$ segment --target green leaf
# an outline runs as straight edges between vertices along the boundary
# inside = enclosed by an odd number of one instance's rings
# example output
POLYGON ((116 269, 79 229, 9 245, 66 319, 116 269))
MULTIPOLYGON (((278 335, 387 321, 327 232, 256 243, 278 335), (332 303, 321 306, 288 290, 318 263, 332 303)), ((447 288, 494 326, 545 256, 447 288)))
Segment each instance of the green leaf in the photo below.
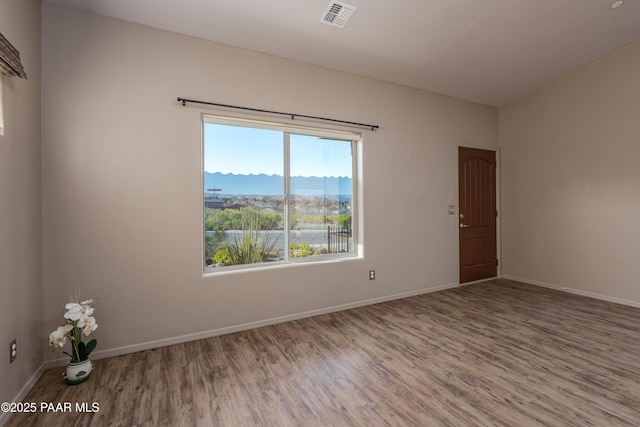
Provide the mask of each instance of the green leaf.
POLYGON ((85 355, 86 357, 84 358, 88 358, 92 351, 96 348, 97 344, 97 340, 95 339, 93 339, 86 344, 85 355))
POLYGON ((78 361, 82 361, 86 360, 86 352, 85 343, 81 341, 78 344, 78 361))

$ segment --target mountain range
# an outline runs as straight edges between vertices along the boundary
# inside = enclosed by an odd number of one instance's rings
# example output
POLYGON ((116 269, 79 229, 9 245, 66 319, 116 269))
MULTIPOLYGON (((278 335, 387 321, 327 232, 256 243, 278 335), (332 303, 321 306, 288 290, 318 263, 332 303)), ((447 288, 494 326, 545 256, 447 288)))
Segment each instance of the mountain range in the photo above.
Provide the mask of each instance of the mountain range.
MULTIPOLYGON (((261 174, 256 175, 230 174, 223 174, 219 172, 212 173, 204 171, 204 188, 206 193, 212 193, 211 189, 219 189, 215 194, 224 195, 248 195, 271 196, 284 194, 284 180, 282 176, 261 174)), ((345 177, 309 177, 297 176, 292 178, 291 185, 291 193, 303 196, 315 196, 330 195, 351 196, 352 182, 351 178, 345 177)))

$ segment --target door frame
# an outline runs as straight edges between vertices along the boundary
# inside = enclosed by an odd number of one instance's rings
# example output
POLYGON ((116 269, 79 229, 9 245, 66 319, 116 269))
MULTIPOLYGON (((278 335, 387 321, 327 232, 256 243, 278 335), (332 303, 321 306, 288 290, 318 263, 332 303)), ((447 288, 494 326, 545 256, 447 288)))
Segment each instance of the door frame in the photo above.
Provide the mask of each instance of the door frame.
POLYGON ((455 191, 456 193, 455 212, 453 224, 455 228, 455 244, 457 256, 456 275, 456 282, 458 286, 463 286, 485 281, 485 279, 470 282, 460 283, 460 247, 459 208, 460 197, 459 186, 459 148, 469 148, 494 151, 496 156, 496 209, 498 213, 496 220, 496 256, 498 261, 496 277, 498 278, 502 277, 502 265, 503 265, 501 253, 501 220, 502 216, 501 203, 501 152, 499 147, 487 147, 470 144, 468 145, 458 144, 456 147, 455 161, 456 179, 455 191))

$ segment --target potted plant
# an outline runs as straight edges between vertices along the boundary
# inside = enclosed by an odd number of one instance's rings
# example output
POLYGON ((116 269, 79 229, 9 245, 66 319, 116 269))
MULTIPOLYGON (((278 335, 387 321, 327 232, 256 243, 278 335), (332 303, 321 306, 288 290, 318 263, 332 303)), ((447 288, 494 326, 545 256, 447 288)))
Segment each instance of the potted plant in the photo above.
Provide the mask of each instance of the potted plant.
POLYGON ((66 382, 69 384, 79 384, 85 381, 89 378, 93 366, 89 358, 90 354, 95 348, 97 344, 97 340, 93 339, 85 343, 82 338, 89 336, 98 326, 93 315, 95 305, 93 300, 87 300, 80 302, 78 292, 76 292, 65 307, 67 311, 64 315, 66 323, 58 328, 49 335, 49 342, 53 350, 63 347, 67 342, 67 340, 71 341, 71 353, 62 351, 71 358, 67 365, 66 374, 66 382))

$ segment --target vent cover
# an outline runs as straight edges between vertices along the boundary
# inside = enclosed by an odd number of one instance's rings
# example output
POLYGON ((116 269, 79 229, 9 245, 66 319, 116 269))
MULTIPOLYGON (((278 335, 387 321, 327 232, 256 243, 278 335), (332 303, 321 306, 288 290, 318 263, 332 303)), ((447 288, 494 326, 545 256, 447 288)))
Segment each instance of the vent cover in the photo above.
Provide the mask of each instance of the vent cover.
POLYGON ((344 28, 355 12, 357 8, 354 6, 350 5, 337 1, 332 1, 327 8, 320 21, 326 24, 340 28, 344 28))

